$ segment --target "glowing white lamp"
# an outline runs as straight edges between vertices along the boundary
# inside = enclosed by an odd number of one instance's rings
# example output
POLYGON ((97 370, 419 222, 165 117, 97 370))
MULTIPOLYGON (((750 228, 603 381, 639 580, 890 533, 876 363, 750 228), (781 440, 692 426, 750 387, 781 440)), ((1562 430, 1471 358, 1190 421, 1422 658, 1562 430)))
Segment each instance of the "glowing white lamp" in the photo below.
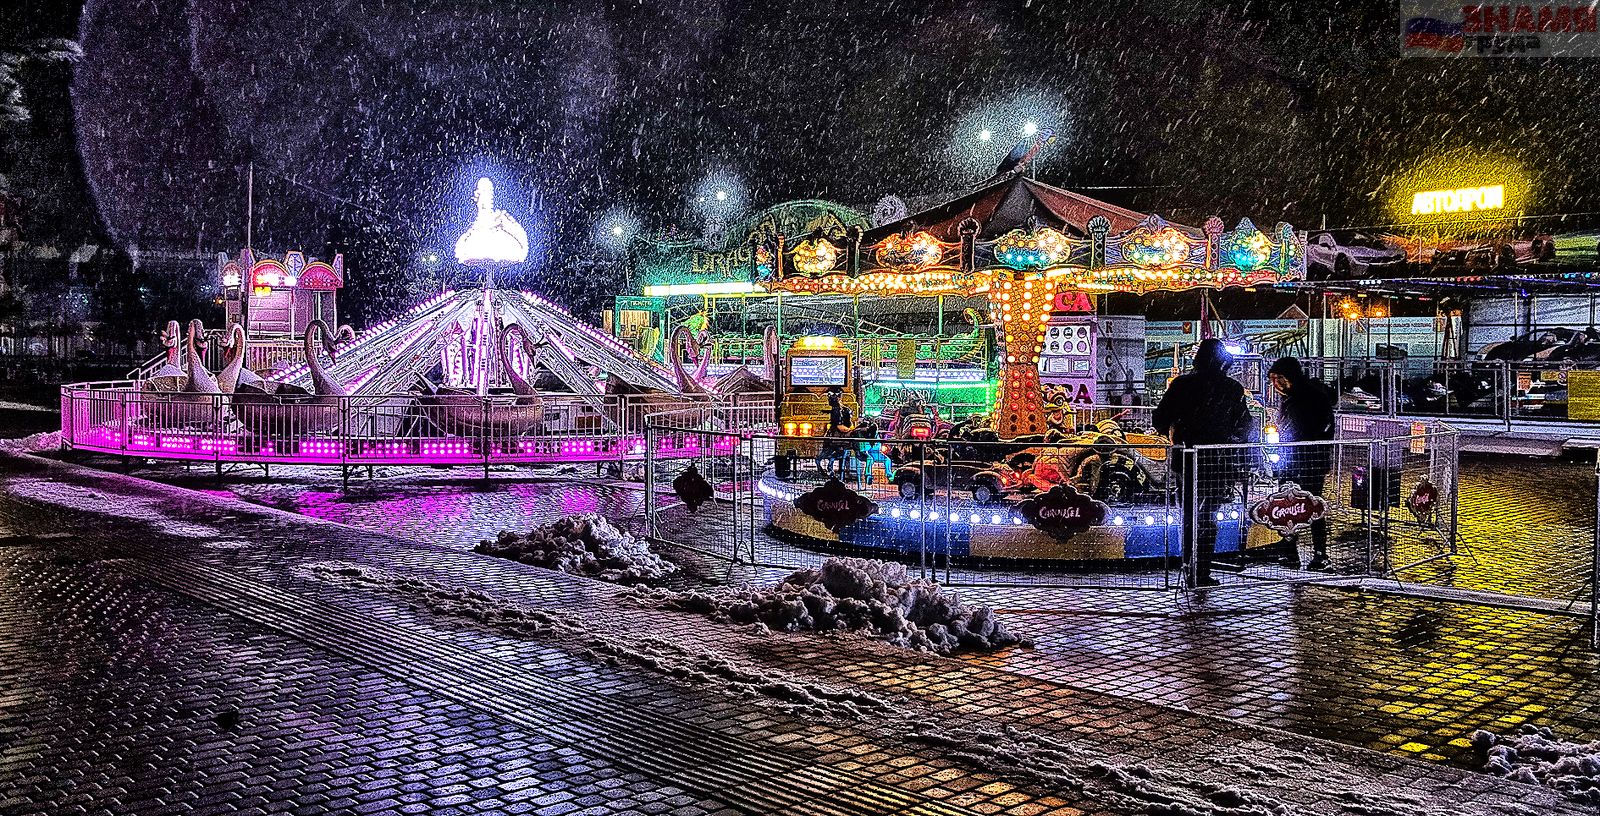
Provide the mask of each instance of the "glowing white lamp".
POLYGON ((456 241, 455 252, 457 260, 465 265, 487 267, 516 265, 526 261, 528 253, 528 239, 525 231, 516 220, 504 211, 494 208, 494 185, 487 177, 478 180, 474 197, 477 210, 472 226, 456 241))

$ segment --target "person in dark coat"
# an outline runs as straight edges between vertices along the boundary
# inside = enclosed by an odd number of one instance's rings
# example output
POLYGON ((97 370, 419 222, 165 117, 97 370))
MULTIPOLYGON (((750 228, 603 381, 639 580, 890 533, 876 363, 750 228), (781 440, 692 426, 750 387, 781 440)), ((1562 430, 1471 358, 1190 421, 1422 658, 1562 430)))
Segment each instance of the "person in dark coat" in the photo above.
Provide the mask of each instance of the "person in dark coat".
POLYGON ((1218 530, 1215 512, 1234 496, 1242 475, 1242 452, 1233 450, 1192 451, 1193 446, 1239 444, 1249 442, 1252 419, 1243 386, 1226 374, 1232 359, 1220 340, 1208 338, 1200 343, 1191 371, 1173 379, 1152 416, 1154 428, 1167 433, 1175 447, 1172 465, 1182 490, 1184 506, 1184 555, 1195 562, 1194 586, 1201 587, 1219 584, 1210 575, 1218 530), (1194 467, 1195 485, 1182 484, 1194 467))
MULTIPOLYGON (((1307 375, 1298 359, 1285 356, 1274 362, 1268 372, 1270 382, 1282 397, 1277 423, 1280 440, 1284 442, 1318 442, 1332 440, 1335 435, 1335 396, 1328 387, 1307 375)), ((1314 445, 1310 446, 1292 446, 1281 449, 1280 473, 1283 481, 1295 483, 1312 495, 1322 495, 1332 463, 1332 445, 1314 445)), ((1314 555, 1306 567, 1311 570, 1325 570, 1329 564, 1327 552, 1328 523, 1324 517, 1311 523, 1311 533, 1314 555)))

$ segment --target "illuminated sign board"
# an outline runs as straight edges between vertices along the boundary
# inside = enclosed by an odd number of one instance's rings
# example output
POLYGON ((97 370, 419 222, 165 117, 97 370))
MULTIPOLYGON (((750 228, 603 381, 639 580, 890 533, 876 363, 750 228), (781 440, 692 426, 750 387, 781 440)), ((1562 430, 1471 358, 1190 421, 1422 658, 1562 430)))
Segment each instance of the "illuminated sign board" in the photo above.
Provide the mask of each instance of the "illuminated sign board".
POLYGON ((1418 192, 1413 195, 1411 215, 1426 215, 1447 214, 1502 209, 1505 205, 1505 185, 1493 185, 1478 187, 1418 192))
POLYGON ((790 356, 792 386, 845 386, 848 374, 848 359, 842 356, 820 357, 812 357, 790 356))
POLYGON ((1074 291, 1056 293, 1053 302, 1053 311, 1068 313, 1095 313, 1095 306, 1093 296, 1084 292, 1074 291))
POLYGON ((643 286, 643 292, 646 297, 664 297, 678 295, 729 295, 752 294, 762 291, 755 284, 738 281, 723 281, 717 282, 651 285, 643 286))

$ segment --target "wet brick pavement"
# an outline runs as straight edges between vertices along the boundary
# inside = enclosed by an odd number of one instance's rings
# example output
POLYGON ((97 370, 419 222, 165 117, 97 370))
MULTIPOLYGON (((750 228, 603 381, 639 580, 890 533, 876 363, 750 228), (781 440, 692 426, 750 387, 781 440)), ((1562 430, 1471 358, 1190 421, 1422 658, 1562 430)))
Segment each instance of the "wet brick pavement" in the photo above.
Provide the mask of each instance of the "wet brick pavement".
MULTIPOLYGON (((999 607, 1038 647, 983 660, 1006 671, 1092 690, 1234 718, 1384 751, 1471 766, 1475 761, 1467 738, 1477 727, 1504 731, 1525 723, 1546 725, 1573 739, 1600 738, 1600 663, 1583 643, 1583 632, 1573 619, 1529 612, 1325 589, 1256 589, 1217 595, 1202 605, 1180 603, 1164 592, 1087 592, 1047 589, 968 587, 962 595, 999 607)), ((417 473, 397 472, 392 479, 354 480, 345 495, 327 470, 274 471, 274 479, 234 478, 220 488, 205 474, 166 467, 153 474, 187 486, 237 495, 292 511, 462 549, 504 527, 525 527, 570 512, 595 512, 640 525, 641 492, 636 484, 512 481, 513 472, 488 485, 461 478, 415 484, 417 473)), ((1586 578, 1593 526, 1593 466, 1579 463, 1469 456, 1462 471, 1462 555, 1400 576, 1409 581, 1561 599, 1573 598, 1586 578)), ((786 570, 735 568, 685 551, 674 555, 713 580, 776 580, 786 570)), ((794 550, 762 536, 762 555, 786 555, 798 563, 815 562, 821 554, 794 550)), ((705 513, 683 524, 706 524, 705 513)))
POLYGON ((0 549, 5 600, 0 659, 11 682, 3 701, 0 812, 273 812, 411 808, 419 812, 705 812, 1016 813, 1145 812, 1175 797, 1229 798, 1229 784, 1298 812, 1578 813, 1537 789, 1045 681, 1004 667, 1007 654, 961 661, 920 657, 856 639, 760 634, 620 603, 612 587, 442 548, 295 518, 83 471, 5 459, 0 511, 8 546, 0 549), (679 650, 709 649, 766 673, 875 696, 883 709, 859 722, 835 721, 662 674, 608 666, 588 648, 600 642, 636 649, 659 640, 679 650), (330 557, 373 564, 559 610, 584 632, 577 641, 513 636, 418 608, 403 597, 312 580, 298 566, 330 557), (300 784, 329 786, 322 808, 297 801, 300 784), (276 766, 279 754, 303 760, 327 781, 276 766), (574 778, 585 795, 541 805, 574 778), (678 805, 640 802, 651 791, 682 801, 678 805), (915 736, 932 722, 946 739, 915 736), (639 784, 639 795, 598 793, 639 784), (1136 772, 1107 775, 1107 765, 1136 772))

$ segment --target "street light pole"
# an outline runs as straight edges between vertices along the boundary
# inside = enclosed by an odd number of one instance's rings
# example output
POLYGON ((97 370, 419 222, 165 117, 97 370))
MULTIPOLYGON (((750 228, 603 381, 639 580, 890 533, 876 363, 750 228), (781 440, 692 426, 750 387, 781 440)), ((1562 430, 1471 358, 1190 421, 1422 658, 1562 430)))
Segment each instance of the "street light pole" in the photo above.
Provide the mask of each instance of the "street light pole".
POLYGON ((247 162, 246 193, 246 203, 245 248, 248 250, 252 249, 253 207, 253 158, 247 162))

